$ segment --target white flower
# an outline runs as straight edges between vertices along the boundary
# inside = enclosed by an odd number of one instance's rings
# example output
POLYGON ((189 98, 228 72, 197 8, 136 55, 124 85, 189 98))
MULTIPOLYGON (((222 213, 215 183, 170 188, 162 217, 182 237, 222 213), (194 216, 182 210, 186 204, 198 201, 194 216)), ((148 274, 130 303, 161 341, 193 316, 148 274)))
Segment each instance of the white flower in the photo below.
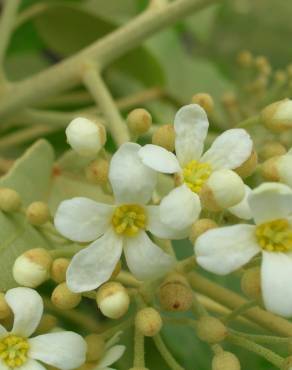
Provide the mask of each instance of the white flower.
POLYGON ((150 200, 155 187, 157 174, 143 164, 139 158, 138 153, 141 147, 137 144, 127 143, 120 147, 111 160, 109 176, 115 198, 116 204, 110 205, 96 202, 86 198, 74 198, 61 203, 55 215, 55 226, 60 233, 72 240, 80 242, 94 241, 89 246, 78 253, 74 256, 67 272, 67 282, 70 289, 75 292, 89 291, 96 288, 109 279, 115 267, 121 256, 123 249, 130 271, 140 280, 153 279, 162 275, 172 268, 174 261, 173 257, 165 253, 151 241, 146 231, 150 231, 154 235, 160 238, 175 239, 186 237, 193 222, 197 219, 200 208, 197 199, 186 186, 175 190, 172 194, 164 198, 159 206, 146 205, 150 200))
POLYGON ((291 283, 292 275, 292 189, 285 185, 276 183, 264 183, 252 191, 247 199, 256 225, 237 225, 224 227, 208 231, 199 237, 195 244, 195 252, 198 264, 207 270, 222 275, 227 274, 243 266, 257 254, 262 251, 261 281, 263 297, 266 308, 274 313, 286 316, 292 316, 292 287, 291 283))
POLYGON ((40 335, 33 338, 29 338, 38 326, 43 313, 43 303, 39 294, 32 289, 19 287, 10 290, 6 293, 5 298, 14 315, 14 322, 12 330, 8 332, 4 327, 0 325, 0 370, 45 370, 45 368, 39 361, 63 370, 67 370, 74 369, 81 365, 85 362, 86 354, 86 344, 83 338, 78 334, 71 332, 62 332, 40 335))
POLYGON ((115 370, 115 369, 107 367, 113 364, 120 359, 123 355, 126 349, 127 348, 123 345, 119 345, 115 344, 119 341, 119 337, 121 333, 122 332, 119 332, 107 342, 105 348, 105 352, 101 359, 98 362, 97 366, 92 369, 95 370, 115 370))
POLYGON ((276 168, 278 173, 279 179, 279 181, 288 185, 292 188, 292 148, 284 155, 279 157, 279 158, 276 163, 276 168))
POLYGON ((251 156, 253 144, 249 135, 244 129, 231 129, 226 131, 218 137, 213 143, 210 149, 203 154, 204 142, 206 138, 209 124, 207 116, 205 112, 199 105, 192 104, 183 107, 178 111, 175 117, 174 123, 175 135, 175 147, 176 155, 161 147, 150 144, 144 146, 139 152, 139 154, 144 164, 157 171, 171 174, 176 173, 181 182, 185 184, 196 194, 200 193, 204 185, 207 185, 211 190, 218 205, 222 208, 228 208, 233 206, 240 202, 244 196, 244 184, 237 174, 231 170, 239 167, 251 156))

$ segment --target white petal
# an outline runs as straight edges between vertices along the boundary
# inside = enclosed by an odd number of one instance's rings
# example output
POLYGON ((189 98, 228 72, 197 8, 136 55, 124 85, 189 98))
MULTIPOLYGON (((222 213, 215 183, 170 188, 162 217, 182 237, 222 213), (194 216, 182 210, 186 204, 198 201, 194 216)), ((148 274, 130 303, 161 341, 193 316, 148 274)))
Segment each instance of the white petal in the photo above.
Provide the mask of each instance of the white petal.
POLYGON ((246 161, 250 156, 252 152, 253 143, 248 133, 243 129, 231 129, 226 131, 216 138, 211 147, 202 157, 201 160, 203 162, 208 162, 211 164, 213 169, 234 169, 238 167, 246 161))
POLYGON ((280 179, 280 181, 292 187, 292 152, 290 153, 289 153, 280 157, 277 164, 277 168, 279 173, 280 179))
POLYGON ((174 258, 166 253, 160 248, 153 243, 149 238, 145 232, 140 232, 138 236, 126 239, 124 249, 127 262, 129 268, 134 275, 140 280, 152 280, 164 275, 166 273, 172 268, 175 262, 174 258))
POLYGON ((145 204, 150 200, 157 181, 157 173, 143 164, 138 154, 141 147, 140 145, 133 143, 124 143, 113 156, 110 165, 109 178, 112 186, 116 201, 119 203, 140 203, 145 204))
POLYGON ((69 289, 76 293, 79 292, 89 291, 95 289, 105 282, 109 279, 116 265, 120 258, 122 251, 122 238, 118 237, 112 229, 109 229, 104 235, 74 256, 67 271, 67 282, 69 289))
POLYGON ((238 204, 228 209, 228 211, 237 217, 245 220, 249 220, 253 217, 252 216, 248 201, 248 197, 250 194, 252 190, 246 185, 245 186, 245 195, 242 201, 238 203, 238 204))
POLYGON ((291 285, 292 277, 292 253, 282 253, 268 252, 264 251, 263 256, 261 274, 261 281, 264 304, 267 309, 273 313, 287 317, 292 317, 292 283, 291 285))
POLYGON ((108 340, 107 341, 105 345, 105 349, 108 349, 117 344, 120 340, 120 338, 123 333, 123 331, 119 331, 116 333, 108 340))
POLYGON ((255 226, 249 225, 235 225, 211 230, 207 231, 198 238, 195 244, 195 253, 197 257, 197 262, 200 266, 209 271, 220 275, 224 275, 236 270, 247 263, 250 259, 258 253, 260 249, 256 241, 255 232, 255 226))
POLYGON ((175 143, 176 155, 182 167, 192 160, 199 159, 203 151, 204 143, 205 139, 207 135, 209 123, 208 120, 207 115, 203 108, 196 104, 191 104, 181 108, 177 113, 174 120, 174 127, 176 135, 175 139, 175 143))
POLYGON ((180 171, 180 166, 178 161, 175 155, 171 152, 162 147, 152 144, 148 144, 144 146, 139 150, 139 155, 143 163, 154 170, 159 172, 172 174, 180 171))
POLYGON ((190 229, 190 227, 187 228, 182 230, 178 230, 171 227, 162 222, 161 219, 160 207, 158 206, 148 206, 146 207, 147 211, 148 221, 147 228, 152 234, 159 238, 166 239, 181 239, 185 238, 189 235, 190 229))
POLYGON ((0 370, 11 370, 4 362, 0 359, 0 370))
POLYGON ((161 221, 172 228, 178 230, 182 230, 190 226, 198 219, 201 209, 200 199, 198 195, 193 192, 184 184, 183 185, 172 190, 167 196, 163 198, 160 204, 160 211, 161 221))
POLYGON ((106 367, 113 364, 120 359, 123 355, 126 349, 126 347, 122 345, 116 345, 107 350, 105 354, 102 358, 98 364, 98 367, 103 368, 101 367, 106 367))
POLYGON ((54 366, 63 370, 67 370, 74 369, 82 365, 85 361, 87 348, 86 343, 81 336, 73 332, 58 332, 38 336, 29 340, 30 346, 30 351, 29 356, 34 359, 39 360, 47 364, 54 366))
POLYGON ((248 202, 254 219, 257 224, 281 218, 285 218, 292 214, 292 190, 287 185, 276 183, 264 183, 252 191, 248 198, 248 202))
MULTIPOLYGON (((15 369, 16 370, 46 370, 46 368, 38 362, 34 360, 30 359, 25 363, 25 364, 15 369)), ((0 370, 2 370, 1 367, 0 365, 0 370)))
POLYGON ((113 210, 113 206, 107 205, 102 203, 98 203, 90 199, 81 197, 77 197, 72 199, 61 202, 57 210, 54 221, 56 229, 63 235, 72 240, 80 242, 86 242, 94 240, 104 233, 109 224, 109 220, 113 210))
POLYGON ((14 315, 14 322, 13 326, 12 333, 18 335, 25 337, 29 337, 33 333, 37 327, 39 323, 43 313, 43 302, 41 297, 35 290, 28 288, 19 287, 11 289, 6 293, 5 298, 14 315))

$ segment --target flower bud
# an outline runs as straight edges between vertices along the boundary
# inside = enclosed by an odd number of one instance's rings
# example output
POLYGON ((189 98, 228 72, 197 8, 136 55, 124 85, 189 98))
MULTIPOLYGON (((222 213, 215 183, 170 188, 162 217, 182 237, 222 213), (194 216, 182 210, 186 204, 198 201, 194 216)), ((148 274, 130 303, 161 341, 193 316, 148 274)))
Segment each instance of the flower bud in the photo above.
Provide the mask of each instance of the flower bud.
POLYGON ((276 182, 280 180, 280 175, 278 169, 278 162, 280 158, 279 156, 275 157, 274 157, 267 160, 262 164, 261 171, 262 176, 267 180, 276 182))
POLYGON ((72 120, 66 129, 66 134, 67 140, 72 149, 76 151, 79 155, 87 157, 95 156, 100 150, 105 143, 106 139, 106 132, 104 127, 99 123, 94 122, 86 118, 83 117, 79 117, 72 120))
POLYGON ((48 279, 51 266, 53 261, 51 256, 47 250, 43 248, 36 248, 27 251, 21 255, 15 260, 13 268, 13 276, 16 282, 20 285, 32 288, 36 288, 48 279))
POLYGON ((52 279, 57 283, 59 284, 65 281, 66 281, 66 274, 68 267, 70 263, 70 260, 65 258, 58 258, 53 261, 50 274, 52 279))
POLYGON ((212 344, 218 343, 224 340, 228 333, 227 329, 223 323, 218 319, 214 317, 210 316, 203 316, 198 320, 197 325, 197 334, 200 339, 205 342, 212 344))
POLYGON ((260 74, 267 76, 270 75, 271 71, 271 66, 269 62, 266 57, 262 56, 259 56, 255 58, 255 65, 258 70, 260 74))
POLYGON ((1 292, 0 293, 0 320, 2 320, 8 318, 11 314, 12 312, 5 299, 5 294, 1 292))
POLYGON ((86 167, 85 172, 86 177, 89 182, 99 185, 103 185, 107 183, 108 179, 109 169, 109 162, 104 159, 100 158, 94 161, 93 161, 86 167))
POLYGON ((212 173, 206 183, 204 184, 200 193, 200 197, 203 204, 204 208, 214 212, 219 211, 226 208, 229 208, 239 203, 243 199, 245 192, 244 184, 241 178, 234 172, 230 170, 219 170, 212 173))
POLYGON ((241 166, 233 170, 242 178, 245 178, 250 176, 255 170, 257 166, 258 160, 257 152, 253 149, 250 156, 249 157, 241 166))
POLYGON ((47 333, 53 329, 57 326, 57 318, 54 316, 50 314, 44 314, 42 317, 40 322, 36 330, 37 334, 43 334, 47 333))
POLYGON ((130 299, 126 289, 123 286, 123 285, 117 282, 109 282, 102 285, 98 290, 96 300, 97 300, 97 304, 101 312, 107 317, 113 319, 118 319, 124 315, 125 315, 128 310, 130 302, 130 299))
POLYGON ((70 291, 66 283, 64 282, 63 282, 56 287, 53 292, 51 298, 52 303, 58 308, 62 310, 69 310, 74 308, 80 304, 82 298, 81 294, 70 291))
POLYGON ((200 105, 207 113, 208 114, 212 113, 214 109, 214 101, 211 95, 206 93, 199 93, 192 96, 192 103, 200 105))
POLYGON ((246 50, 242 50, 244 51, 239 52, 237 56, 237 62, 241 67, 246 68, 250 67, 252 65, 253 61, 253 57, 250 51, 246 50))
POLYGON ((152 337, 159 333, 162 327, 162 319, 158 311, 151 307, 147 307, 140 310, 137 314, 135 318, 135 324, 137 328, 144 336, 148 337, 152 337))
POLYGON ((21 206, 21 199, 19 194, 15 190, 8 188, 0 188, 0 210, 7 212, 15 212, 19 210, 21 206))
POLYGON ((147 133, 150 128, 152 123, 152 119, 151 115, 147 110, 140 108, 132 110, 128 115, 127 118, 127 123, 130 130, 133 134, 140 135, 147 133))
POLYGON ((169 276, 161 285, 159 291, 159 298, 160 304, 163 310, 167 311, 182 312, 188 311, 191 307, 193 302, 193 293, 186 279, 180 274, 174 273, 169 276))
POLYGON ((173 125, 169 124, 166 124, 156 129, 152 137, 152 144, 160 146, 170 151, 174 151, 175 143, 175 134, 173 125))
POLYGON ((260 157, 264 160, 266 160, 276 156, 280 156, 285 154, 287 151, 285 147, 280 143, 275 141, 272 141, 265 143, 261 150, 260 151, 260 157))
POLYGON ((249 269, 244 272, 241 278, 241 289, 244 294, 248 297, 252 299, 260 300, 261 298, 261 275, 260 268, 258 267, 254 267, 249 269))
POLYGON ((212 219, 204 218, 205 219, 200 219, 197 221, 192 225, 190 233, 189 238, 192 243, 194 243, 198 237, 207 231, 214 228, 218 227, 218 224, 214 221, 212 219))
POLYGON ((274 80, 276 84, 281 85, 283 86, 287 81, 288 80, 287 77, 287 73, 285 71, 281 70, 277 70, 276 72, 275 70, 274 76, 274 80))
POLYGON ((36 226, 39 226, 44 224, 50 220, 50 211, 48 206, 49 205, 45 203, 40 201, 36 201, 38 202, 34 202, 29 205, 26 211, 26 217, 29 223, 36 226))
POLYGON ((102 357, 104 354, 106 347, 105 341, 101 335, 95 334, 90 334, 84 338, 87 344, 87 348, 86 361, 90 362, 95 361, 99 361, 102 357))
POLYGON ((213 357, 212 364, 212 370, 240 370, 241 368, 240 363, 238 359, 233 353, 225 351, 220 352, 222 353, 217 354, 213 357))
POLYGON ((288 99, 283 99, 283 100, 275 102, 267 106, 262 110, 260 115, 261 121, 268 129, 275 132, 279 132, 287 130, 292 128, 292 100, 288 99))

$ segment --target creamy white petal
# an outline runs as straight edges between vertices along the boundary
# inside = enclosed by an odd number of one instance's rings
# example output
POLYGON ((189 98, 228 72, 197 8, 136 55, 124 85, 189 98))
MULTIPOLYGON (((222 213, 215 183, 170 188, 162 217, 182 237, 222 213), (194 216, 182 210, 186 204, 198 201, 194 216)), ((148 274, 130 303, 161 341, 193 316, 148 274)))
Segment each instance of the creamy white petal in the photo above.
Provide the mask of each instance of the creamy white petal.
POLYGON ((243 129, 229 129, 216 138, 212 144, 209 150, 202 156, 201 161, 204 162, 209 162, 214 170, 221 169, 234 169, 238 167, 248 159, 252 153, 253 143, 251 139, 249 134, 243 129))
POLYGON ((126 347, 122 345, 115 345, 106 351, 105 355, 102 358, 98 364, 98 367, 102 368, 113 364, 120 359, 123 355, 126 349, 126 347))
POLYGON ((292 278, 292 253, 279 253, 263 251, 263 257, 261 271, 261 281, 263 298, 265 306, 268 310, 276 314, 287 317, 292 317, 292 283, 291 285, 292 278))
POLYGON ((80 292, 89 291, 95 289, 105 282, 109 279, 116 265, 120 258, 122 251, 122 238, 117 236, 115 232, 110 228, 104 235, 74 256, 67 271, 67 282, 69 289, 75 292, 80 292))
POLYGON ((0 370, 11 370, 4 362, 0 359, 0 370))
POLYGON ((80 242, 88 242, 96 239, 105 232, 108 226, 113 210, 113 206, 96 202, 90 199, 81 197, 77 197, 72 199, 61 202, 57 210, 54 220, 56 229, 63 235, 72 240, 80 242))
POLYGON ((144 146, 139 150, 139 155, 143 163, 154 170, 163 173, 167 173, 172 174, 180 171, 180 166, 178 161, 175 155, 171 152, 162 147, 152 144, 148 144, 144 146))
POLYGON ((185 229, 193 224, 198 218, 201 211, 201 205, 199 196, 193 192, 184 184, 174 189, 166 196, 162 200, 160 204, 160 213, 161 221, 168 226, 176 230, 181 230, 185 229))
MULTIPOLYGON (((15 369, 16 370, 46 370, 46 368, 38 362, 34 360, 30 359, 25 363, 25 364, 15 369)), ((2 370, 1 367, 0 365, 0 370, 2 370)))
POLYGON ((257 224, 281 218, 285 218, 292 214, 292 189, 286 185, 277 183, 264 183, 252 191, 248 198, 248 202, 254 219, 257 224))
POLYGON ((140 232, 136 237, 126 238, 125 243, 124 250, 128 266, 130 270, 135 276, 138 280, 151 280, 162 276, 170 270, 174 265, 175 261, 173 257, 167 254, 160 248, 151 241, 145 232, 140 232))
POLYGON ((191 104, 183 107, 178 111, 175 117, 174 122, 174 127, 176 136, 175 141, 175 146, 177 157, 182 167, 192 160, 199 159, 203 151, 204 143, 207 135, 208 129, 209 124, 207 115, 203 108, 196 104, 191 104))
POLYGON ((29 356, 34 359, 39 360, 45 363, 56 367, 65 370, 75 369, 85 363, 87 347, 85 340, 79 335, 73 332, 66 332, 60 332, 41 335, 29 340, 30 348, 29 356))
POLYGON ((197 262, 200 266, 209 271, 221 275, 225 275, 236 270, 247 263, 250 259, 258 253, 261 250, 256 241, 255 232, 255 226, 249 225, 236 225, 232 226, 224 227, 207 231, 198 238, 195 244, 195 253, 197 257, 197 262))
POLYGON ((292 187, 292 152, 290 153, 289 153, 280 157, 277 164, 277 168, 279 173, 280 179, 280 181, 292 187))
POLYGON ((148 206, 146 207, 147 211, 148 220, 147 229, 150 232, 154 235, 159 238, 166 239, 181 239, 186 238, 189 234, 190 230, 190 226, 182 230, 178 230, 171 227, 167 225, 161 221, 161 216, 160 207, 158 206, 148 206))
POLYGON ((140 203, 145 204, 150 200, 157 181, 157 173, 153 170, 143 164, 138 154, 141 146, 135 143, 124 143, 113 156, 111 161, 109 173, 109 178, 112 186, 116 201, 119 203, 140 203))
POLYGON ((19 287, 11 289, 6 293, 5 298, 14 315, 14 322, 12 332, 17 335, 25 337, 29 337, 33 333, 37 327, 39 323, 43 313, 43 302, 41 296, 34 290, 29 288, 19 287))
POLYGON ((122 336, 123 331, 119 331, 115 334, 108 340, 107 341, 105 345, 105 349, 107 350, 118 343, 120 340, 121 334, 122 336))
POLYGON ((240 202, 236 205, 228 209, 228 211, 237 217, 245 220, 249 220, 253 217, 252 216, 248 201, 248 197, 252 190, 246 185, 245 186, 245 195, 242 201, 240 202))

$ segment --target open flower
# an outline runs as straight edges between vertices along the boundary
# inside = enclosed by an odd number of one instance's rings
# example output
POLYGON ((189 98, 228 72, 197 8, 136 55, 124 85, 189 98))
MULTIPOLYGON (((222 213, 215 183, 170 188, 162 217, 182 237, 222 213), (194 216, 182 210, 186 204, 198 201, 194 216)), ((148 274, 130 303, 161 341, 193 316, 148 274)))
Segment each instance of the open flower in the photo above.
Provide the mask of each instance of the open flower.
POLYGON ((227 274, 243 266, 257 254, 262 251, 261 281, 263 298, 266 308, 274 313, 286 316, 292 316, 292 287, 291 283, 292 275, 292 189, 285 185, 276 183, 264 183, 252 191, 248 200, 255 225, 237 225, 224 227, 208 231, 200 236, 195 243, 195 252, 198 264, 207 270, 222 275, 227 274))
POLYGON ((58 368, 64 370, 74 369, 81 365, 85 362, 86 352, 86 344, 83 338, 79 335, 73 332, 60 332, 41 335, 33 338, 29 338, 38 326, 43 313, 43 303, 39 294, 32 289, 19 287, 10 290, 6 293, 5 298, 14 315, 14 322, 12 330, 9 332, 2 326, 0 326, 0 370, 45 370, 45 368, 39 361, 58 368))
POLYGON ((60 233, 72 240, 80 242, 94 241, 89 246, 78 253, 74 256, 67 272, 67 282, 70 289, 75 292, 89 291, 98 287, 109 279, 115 267, 121 256, 123 249, 130 270, 137 278, 143 280, 156 278, 166 273, 174 265, 174 258, 164 252, 152 242, 146 232, 147 231, 160 238, 179 239, 187 236, 191 225, 197 218, 200 208, 198 200, 186 186, 180 188, 164 198, 159 206, 147 205, 152 196, 156 183, 157 173, 142 163, 138 155, 140 145, 132 143, 123 144, 111 159, 109 178, 112 186, 116 204, 110 205, 96 202, 86 198, 74 198, 61 203, 55 215, 55 226, 60 233))
POLYGON ((226 131, 216 138, 209 150, 202 154, 205 140, 207 135, 209 123, 206 113, 199 105, 193 104, 182 107, 177 113, 174 120, 175 140, 175 147, 176 155, 159 146, 149 144, 140 149, 139 154, 144 164, 153 169, 159 172, 173 174, 175 173, 179 184, 184 184, 188 186, 190 190, 203 199, 203 203, 209 203, 212 197, 212 210, 216 210, 231 207, 239 203, 245 197, 244 185, 240 177, 232 170, 238 168, 249 159, 252 154, 253 143, 248 133, 242 129, 231 129, 226 131))

